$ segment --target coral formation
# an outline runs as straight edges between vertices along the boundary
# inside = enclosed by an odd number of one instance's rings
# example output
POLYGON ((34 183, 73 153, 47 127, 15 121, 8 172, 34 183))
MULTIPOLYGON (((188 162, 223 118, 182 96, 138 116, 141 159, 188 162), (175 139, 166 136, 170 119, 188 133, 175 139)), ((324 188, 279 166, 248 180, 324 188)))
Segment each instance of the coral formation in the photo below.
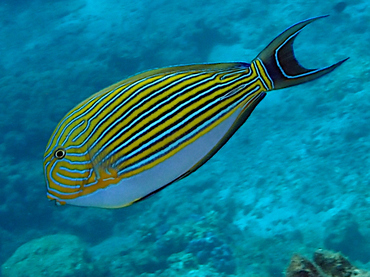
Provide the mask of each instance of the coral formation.
POLYGON ((197 238, 190 241, 187 246, 186 251, 193 254, 197 259, 200 264, 205 264, 211 261, 212 265, 217 271, 231 274, 235 272, 235 267, 236 267, 233 255, 230 247, 211 232, 207 232, 203 238, 197 238))
POLYGON ((340 253, 336 253, 320 249, 314 253, 314 261, 322 271, 326 274, 330 276, 337 277, 349 277, 353 276, 360 277, 370 277, 370 273, 366 271, 359 269, 354 266, 344 257, 340 253))
POLYGON ((297 254, 295 254, 291 259, 290 265, 289 266, 286 272, 286 277, 322 277, 319 271, 313 263, 307 259, 297 254))
POLYGON ((334 277, 370 277, 370 272, 359 269, 354 266, 345 258, 341 254, 330 251, 320 249, 314 252, 314 263, 307 259, 297 254, 292 257, 291 262, 286 272, 286 277, 325 277, 329 276, 334 277))
POLYGON ((180 229, 178 225, 170 226, 162 223, 157 226, 142 225, 142 229, 137 230, 130 236, 116 237, 108 239, 91 248, 90 252, 95 258, 95 262, 108 270, 112 276, 170 276, 220 276, 235 274, 237 266, 233 247, 230 243, 228 238, 221 233, 219 227, 222 220, 217 216, 218 212, 211 211, 203 217, 195 222, 193 219, 183 222, 180 229), (136 241, 136 244, 131 243, 136 241))
POLYGON ((7 277, 13 277, 26 276, 30 277, 49 276, 69 277, 102 276, 103 273, 99 271, 93 263, 88 255, 85 247, 76 236, 68 235, 51 235, 30 241, 19 247, 16 251, 2 266, 2 276, 7 277))

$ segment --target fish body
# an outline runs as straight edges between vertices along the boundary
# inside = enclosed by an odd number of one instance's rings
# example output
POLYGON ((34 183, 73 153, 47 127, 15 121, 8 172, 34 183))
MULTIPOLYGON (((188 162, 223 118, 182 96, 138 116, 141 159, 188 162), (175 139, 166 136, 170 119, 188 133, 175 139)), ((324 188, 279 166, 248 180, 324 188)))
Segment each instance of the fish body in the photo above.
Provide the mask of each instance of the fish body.
POLYGON ((242 62, 192 65, 179 66, 157 69, 136 75, 111 86, 93 95, 75 107, 63 118, 54 131, 47 146, 44 157, 44 169, 48 198, 62 204, 108 208, 117 208, 127 206, 142 199, 187 176, 196 170, 215 154, 230 138, 247 119, 268 91, 295 85, 315 79, 328 73, 345 61, 320 69, 306 69, 299 65, 294 56, 293 49, 293 41, 302 28, 320 17, 299 22, 286 30, 271 42, 250 64, 242 62))

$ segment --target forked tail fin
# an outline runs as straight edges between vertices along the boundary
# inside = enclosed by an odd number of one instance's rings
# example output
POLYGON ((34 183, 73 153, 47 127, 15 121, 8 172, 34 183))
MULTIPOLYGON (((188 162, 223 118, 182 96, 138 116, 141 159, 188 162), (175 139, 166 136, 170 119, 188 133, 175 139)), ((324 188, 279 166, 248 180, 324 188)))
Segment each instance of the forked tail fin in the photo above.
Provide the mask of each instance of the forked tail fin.
POLYGON ((256 59, 262 62, 273 84, 273 88, 276 89, 283 88, 296 85, 316 79, 332 71, 349 58, 347 58, 327 67, 316 69, 308 69, 301 66, 295 57, 293 47, 293 42, 302 29, 309 24, 316 20, 328 16, 328 15, 311 18, 295 24, 287 29, 278 36, 258 55, 256 59))

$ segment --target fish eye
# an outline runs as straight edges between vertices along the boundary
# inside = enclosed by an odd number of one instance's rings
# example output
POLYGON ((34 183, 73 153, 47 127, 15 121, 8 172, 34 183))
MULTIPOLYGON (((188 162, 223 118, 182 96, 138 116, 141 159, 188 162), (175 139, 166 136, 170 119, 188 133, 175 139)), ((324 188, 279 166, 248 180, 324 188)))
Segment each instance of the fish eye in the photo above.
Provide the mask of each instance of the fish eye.
POLYGON ((54 153, 54 157, 57 159, 61 159, 65 157, 66 153, 65 149, 61 148, 57 149, 54 153))

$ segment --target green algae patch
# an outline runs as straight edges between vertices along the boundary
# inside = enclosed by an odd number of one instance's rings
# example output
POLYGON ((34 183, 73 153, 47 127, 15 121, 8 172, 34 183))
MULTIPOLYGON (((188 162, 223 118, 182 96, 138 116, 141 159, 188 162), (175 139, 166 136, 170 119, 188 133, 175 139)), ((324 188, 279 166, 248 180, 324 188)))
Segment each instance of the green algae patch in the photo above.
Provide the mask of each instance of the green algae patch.
POLYGON ((25 276, 29 277, 44 276, 49 276, 72 277, 77 276, 81 277, 88 276, 98 276, 98 271, 87 253, 85 246, 76 236, 70 235, 50 235, 26 243, 19 247, 15 252, 2 266, 2 276, 5 277, 25 276))

